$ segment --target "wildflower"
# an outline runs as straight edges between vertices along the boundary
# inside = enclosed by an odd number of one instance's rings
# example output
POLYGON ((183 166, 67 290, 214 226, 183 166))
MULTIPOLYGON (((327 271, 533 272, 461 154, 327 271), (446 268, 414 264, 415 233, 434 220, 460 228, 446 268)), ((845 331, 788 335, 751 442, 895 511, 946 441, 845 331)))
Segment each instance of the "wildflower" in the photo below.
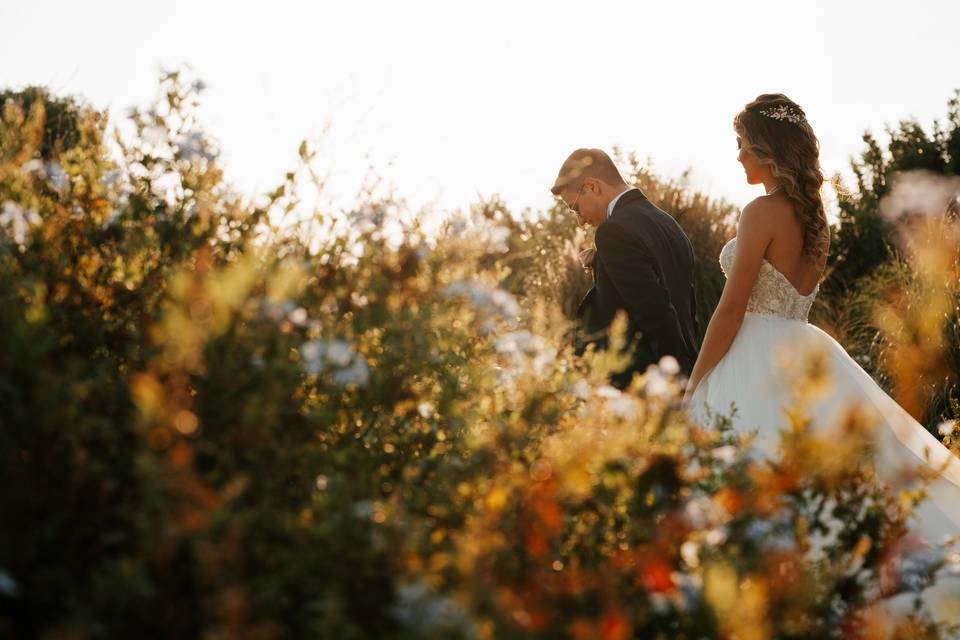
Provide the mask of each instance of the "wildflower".
POLYGON ((374 512, 375 508, 373 502, 370 500, 362 500, 354 503, 352 506, 351 511, 354 516, 361 519, 370 517, 374 512))
POLYGON ((355 212, 351 217, 355 225, 362 230, 371 230, 380 228, 384 223, 386 216, 384 208, 369 205, 355 212))
POLYGON ((294 325, 302 327, 306 324, 308 317, 306 309, 302 307, 298 307, 292 311, 288 314, 288 318, 294 325))
POLYGON ((23 245, 26 239, 26 235, 31 226, 41 223, 41 219, 35 211, 31 210, 25 211, 18 205, 12 201, 8 200, 3 203, 2 210, 0 210, 0 228, 4 228, 17 245, 23 245))
POLYGON ((325 353, 325 346, 323 342, 316 340, 303 343, 300 348, 300 353, 304 363, 304 368, 308 374, 318 374, 323 371, 324 367, 323 357, 325 353))
POLYGON ((264 314, 275 322, 279 322, 290 315, 296 310, 296 306, 294 302, 288 300, 278 304, 266 299, 263 303, 263 310, 264 314))
POLYGON ((189 162, 199 159, 203 159, 208 161, 212 161, 216 159, 217 153, 210 149, 210 144, 204 137, 202 133, 194 131, 181 135, 177 141, 177 147, 176 158, 189 162))
POLYGON ((475 282, 460 281, 448 285, 444 290, 444 295, 448 297, 463 295, 467 296, 479 313, 490 319, 497 317, 514 324, 520 312, 520 308, 515 298, 509 293, 500 289, 488 287, 475 282))
POLYGON ((112 170, 102 175, 100 179, 100 183, 107 188, 113 188, 120 180, 123 174, 118 170, 112 170))
POLYGON ((941 422, 938 426, 938 432, 942 437, 950 436, 955 431, 957 424, 957 420, 946 420, 948 421, 941 422))
POLYGON ((651 607, 658 615, 667 615, 671 610, 669 598, 661 593, 651 593, 649 596, 651 607))
POLYGON ((115 224, 120 218, 122 214, 121 209, 115 209, 105 218, 101 224, 101 229, 107 229, 115 224))
POLYGON ((712 454, 714 458, 727 465, 733 464, 737 456, 737 448, 732 445, 726 445, 717 448, 712 451, 712 454))
POLYGON ((155 124, 144 128, 141 133, 144 140, 149 144, 154 145, 158 145, 164 141, 168 135, 168 131, 166 127, 159 124, 155 124))
POLYGON ((708 531, 705 538, 706 543, 712 546, 718 546, 723 544, 727 540, 728 534, 725 527, 721 526, 722 527, 716 527, 708 531))
POLYGON ((509 246, 507 242, 510 236, 510 229, 502 225, 496 225, 494 226, 487 226, 483 228, 479 236, 480 242, 487 247, 488 251, 498 253, 505 253, 509 251, 509 246))
POLYGON ((355 385, 363 387, 369 383, 370 375, 369 367, 364 359, 359 356, 355 356, 352 362, 347 366, 339 370, 334 373, 334 380, 339 386, 355 385))
POLYGON ((25 162, 20 168, 21 172, 26 173, 35 173, 45 175, 43 163, 41 159, 35 158, 25 162))
POLYGON ((418 413, 422 418, 426 419, 432 416, 434 410, 432 404, 428 402, 423 402, 418 405, 418 413))
POLYGON ((674 376, 680 373, 680 369, 679 364, 675 357, 669 355, 665 355, 659 361, 658 365, 661 372, 669 376, 674 376))
POLYGON ((352 357, 352 350, 346 342, 339 340, 334 340, 326 343, 326 357, 328 361, 337 366, 344 367, 348 365, 352 357))
POLYGON ((401 586, 396 593, 396 602, 391 608, 391 614, 404 627, 414 632, 415 637, 461 637, 468 638, 479 637, 468 613, 452 597, 435 594, 423 579, 401 586))
POLYGON ((579 379, 575 384, 573 388, 573 392, 576 397, 582 400, 586 400, 589 396, 590 392, 590 388, 588 382, 584 379, 579 379))
POLYGON ((699 556, 700 545, 693 541, 686 541, 681 545, 680 550, 681 557, 688 566, 695 568, 700 565, 699 556))
POLYGON ((495 348, 502 354, 533 353, 540 349, 543 345, 543 341, 538 337, 527 331, 518 331, 505 334, 497 339, 495 343, 495 348))
POLYGON ((355 352, 349 344, 341 340, 322 341, 318 340, 312 340, 301 344, 300 353, 306 373, 313 375, 319 374, 327 369, 327 365, 332 365, 334 382, 341 387, 350 385, 365 386, 369 383, 371 373, 368 364, 364 358, 355 352))
POLYGON ((688 611, 695 609, 702 599, 703 583, 701 576, 676 571, 671 574, 671 578, 674 584, 678 589, 680 597, 678 603, 683 610, 688 611))
POLYGON ((949 573, 954 576, 960 576, 960 551, 955 551, 948 555, 946 561, 946 566, 949 573))
POLYGON ((607 411, 616 416, 622 418, 627 419, 635 417, 639 410, 637 401, 629 395, 610 385, 603 385, 597 389, 596 395, 605 400, 604 405, 607 411))
POLYGON ((652 365, 648 367, 645 376, 645 381, 644 392, 647 397, 657 399, 666 400, 670 398, 672 394, 672 390, 669 380, 663 375, 658 367, 652 365))
POLYGON ((60 190, 67 186, 69 181, 66 173, 58 162, 52 161, 45 164, 45 171, 48 179, 55 189, 60 190))

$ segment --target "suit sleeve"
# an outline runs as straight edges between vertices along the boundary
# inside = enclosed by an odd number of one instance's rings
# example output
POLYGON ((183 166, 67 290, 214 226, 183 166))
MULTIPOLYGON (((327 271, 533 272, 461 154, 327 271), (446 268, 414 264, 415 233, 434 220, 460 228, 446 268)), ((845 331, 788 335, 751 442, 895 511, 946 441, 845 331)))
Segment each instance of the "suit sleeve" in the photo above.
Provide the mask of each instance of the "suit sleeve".
POLYGON ((631 237, 631 233, 607 221, 598 227, 595 238, 599 259, 603 264, 626 308, 631 330, 640 332, 640 340, 652 350, 654 356, 658 358, 668 354, 678 356, 685 352, 683 339, 677 312, 670 300, 669 294, 656 270, 653 260, 643 243, 631 237))

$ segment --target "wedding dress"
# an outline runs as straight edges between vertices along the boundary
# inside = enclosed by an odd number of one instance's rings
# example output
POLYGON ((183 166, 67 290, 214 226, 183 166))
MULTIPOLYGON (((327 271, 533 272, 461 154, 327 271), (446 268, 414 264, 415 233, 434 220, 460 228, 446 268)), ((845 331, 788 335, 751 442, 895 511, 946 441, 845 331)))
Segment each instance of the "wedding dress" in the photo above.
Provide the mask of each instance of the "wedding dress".
MULTIPOLYGON (((940 473, 927 488, 928 498, 917 507, 909 525, 913 534, 933 545, 942 541, 945 535, 960 535, 960 460, 882 390, 833 337, 806 321, 820 285, 804 296, 774 266, 764 259, 751 293, 743 323, 727 353, 702 380, 690 398, 688 407, 692 420, 709 428, 718 414, 731 416, 734 429, 740 432, 755 431, 754 456, 775 457, 782 430, 789 424, 785 409, 797 400, 796 372, 803 370, 804 359, 814 357, 827 377, 819 392, 812 397, 813 407, 806 407, 813 429, 834 427, 853 406, 870 416, 876 453, 875 463, 878 476, 896 490, 907 472, 930 466, 940 473)), ((729 275, 736 251, 736 237, 720 250, 720 268, 729 275)), ((960 583, 947 578, 943 587, 927 590, 942 596, 947 589, 959 598, 951 606, 960 605, 960 583)))

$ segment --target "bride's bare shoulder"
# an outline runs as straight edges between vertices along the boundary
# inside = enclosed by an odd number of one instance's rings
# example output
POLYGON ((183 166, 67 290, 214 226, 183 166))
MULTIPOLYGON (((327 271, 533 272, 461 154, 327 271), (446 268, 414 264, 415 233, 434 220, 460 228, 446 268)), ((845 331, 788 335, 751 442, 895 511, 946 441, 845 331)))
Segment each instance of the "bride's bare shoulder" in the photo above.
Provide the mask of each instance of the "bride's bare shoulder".
POLYGON ((785 218, 792 216, 792 209, 790 209, 789 202, 774 195, 757 197, 742 208, 738 222, 738 229, 761 230, 775 229, 784 222, 785 218))

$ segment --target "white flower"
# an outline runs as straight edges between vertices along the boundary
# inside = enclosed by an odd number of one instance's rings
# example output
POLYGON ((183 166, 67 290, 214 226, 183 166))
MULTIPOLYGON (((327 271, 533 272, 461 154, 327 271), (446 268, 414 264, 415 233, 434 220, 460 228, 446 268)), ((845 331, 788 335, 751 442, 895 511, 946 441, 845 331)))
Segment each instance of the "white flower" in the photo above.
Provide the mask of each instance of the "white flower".
POLYGON ((355 225, 362 230, 368 230, 377 229, 381 227, 385 221, 386 215, 384 208, 379 206, 377 207, 368 205, 353 213, 352 218, 355 225))
POLYGON ((709 545, 716 546, 722 545, 727 539, 728 534, 725 527, 717 527, 708 531, 705 537, 705 540, 709 545))
POLYGON ((724 510, 715 502, 709 497, 703 495, 699 495, 687 502, 684 508, 685 514, 693 527, 697 529, 702 529, 712 525, 724 519, 724 510))
POLYGON ((421 417, 425 419, 429 418, 433 413, 434 409, 432 404, 428 402, 423 402, 418 405, 418 412, 421 417))
POLYGON ((639 413, 639 406, 636 400, 631 396, 610 385, 603 385, 597 389, 596 395, 605 400, 604 405, 607 411, 616 416, 627 419, 634 417, 639 413))
POLYGON ((655 592, 648 595, 653 609, 658 615, 666 615, 671 610, 670 601, 664 594, 655 592))
POLYGON ((537 351, 542 345, 542 340, 528 331, 524 330, 505 334, 498 338, 495 343, 495 348, 501 353, 507 354, 524 353, 528 354, 537 351))
POLYGON ((279 322, 288 317, 296 310, 296 306, 294 302, 287 300, 280 303, 276 303, 270 300, 263 300, 263 313, 275 322, 279 322))
POLYGON ((300 349, 300 353, 304 363, 304 368, 308 374, 318 374, 323 371, 324 367, 323 357, 326 351, 324 342, 317 340, 312 340, 301 345, 300 349))
POLYGON ((957 420, 950 420, 942 422, 938 425, 938 431, 940 435, 945 437, 951 435, 955 431, 957 424, 957 420))
POLYGON ((360 518, 369 518, 374 512, 374 503, 370 500, 362 500, 353 504, 351 510, 354 516, 360 518))
POLYGON ((699 557, 700 545, 693 541, 686 541, 681 545, 680 550, 681 557, 688 566, 695 568, 700 565, 699 557))
POLYGON ((645 384, 644 389, 645 395, 649 398, 654 398, 664 400, 669 399, 672 395, 670 383, 662 374, 658 368, 651 365, 647 370, 645 377, 645 384))
POLYGON ((660 360, 658 366, 663 373, 669 376, 676 376, 680 371, 679 364, 675 357, 669 355, 665 355, 660 360))
POLYGON ((601 385, 596 391, 596 396, 604 398, 614 398, 618 397, 623 394, 620 390, 610 385, 601 385))
POLYGON ((293 324, 301 327, 305 325, 307 321, 308 317, 306 309, 302 307, 298 307, 289 313, 288 318, 293 324))
POLYGON ((636 400, 627 394, 622 394, 621 397, 608 399, 605 404, 607 410, 611 413, 621 418, 627 419, 635 417, 638 413, 638 405, 636 400))
POLYGON ((955 551, 949 554, 946 559, 946 566, 949 573, 955 576, 960 576, 960 552, 955 551))
POLYGON ((40 216, 33 210, 24 211, 21 207, 12 201, 8 200, 3 203, 2 210, 0 210, 0 228, 4 229, 17 245, 23 245, 26 239, 26 236, 31 226, 39 224, 41 220, 40 216))
POLYGON ((20 168, 21 172, 26 173, 36 173, 44 175, 45 173, 42 159, 35 158, 25 162, 20 168))
POLYGON ((520 308, 515 298, 509 293, 500 289, 488 287, 477 282, 460 281, 448 285, 444 290, 444 295, 450 297, 466 295, 478 312, 488 320, 497 317, 501 318, 513 324, 520 312, 520 308))
POLYGON ((573 392, 576 397, 582 400, 586 400, 589 396, 590 392, 590 388, 588 382, 584 379, 579 379, 575 384, 573 388, 573 392))
POLYGON ((370 375, 370 370, 365 360, 360 355, 355 355, 353 361, 347 366, 339 370, 334 373, 334 381, 341 386, 352 385, 365 386, 369 383, 370 375))
POLYGON ((100 181, 102 185, 108 188, 113 188, 120 180, 122 176, 121 171, 117 170, 112 170, 102 175, 100 181))
POLYGON ((405 628, 413 631, 416 637, 452 637, 473 638, 479 635, 469 615, 453 598, 434 593, 425 581, 419 580, 397 588, 396 601, 390 608, 391 615, 405 628))
POLYGON ((326 359, 333 364, 340 367, 345 367, 350 363, 353 353, 351 348, 346 342, 339 340, 334 340, 327 343, 326 348, 326 359))
POLYGON ((45 171, 50 182, 57 190, 61 190, 67 185, 69 180, 67 175, 59 163, 55 161, 52 161, 45 164, 45 171))
POLYGON ((732 445, 726 445, 717 448, 712 451, 713 457, 725 464, 730 465, 735 461, 738 453, 736 448, 732 445))
POLYGON ((217 158, 217 153, 211 149, 209 144, 201 132, 194 131, 181 135, 177 141, 177 158, 189 162, 202 158, 208 161, 212 161, 217 158))
POLYGON ((158 124, 145 127, 142 131, 142 138, 148 143, 152 145, 157 145, 164 141, 167 136, 168 132, 167 128, 158 124))
POLYGON ((510 229, 502 225, 484 227, 479 236, 480 241, 487 247, 489 251, 499 253, 505 253, 510 250, 507 241, 510 236, 510 229))
POLYGON ((463 214, 458 212, 459 213, 454 214, 448 219, 446 224, 449 231, 453 236, 460 236, 467 228, 467 222, 463 214))
POLYGON ((312 340, 301 344, 300 351, 304 370, 309 374, 318 374, 326 370, 327 365, 332 365, 334 382, 340 386, 354 385, 365 386, 369 383, 370 375, 370 369, 365 359, 354 351, 349 344, 341 340, 324 341, 318 340, 312 340))

